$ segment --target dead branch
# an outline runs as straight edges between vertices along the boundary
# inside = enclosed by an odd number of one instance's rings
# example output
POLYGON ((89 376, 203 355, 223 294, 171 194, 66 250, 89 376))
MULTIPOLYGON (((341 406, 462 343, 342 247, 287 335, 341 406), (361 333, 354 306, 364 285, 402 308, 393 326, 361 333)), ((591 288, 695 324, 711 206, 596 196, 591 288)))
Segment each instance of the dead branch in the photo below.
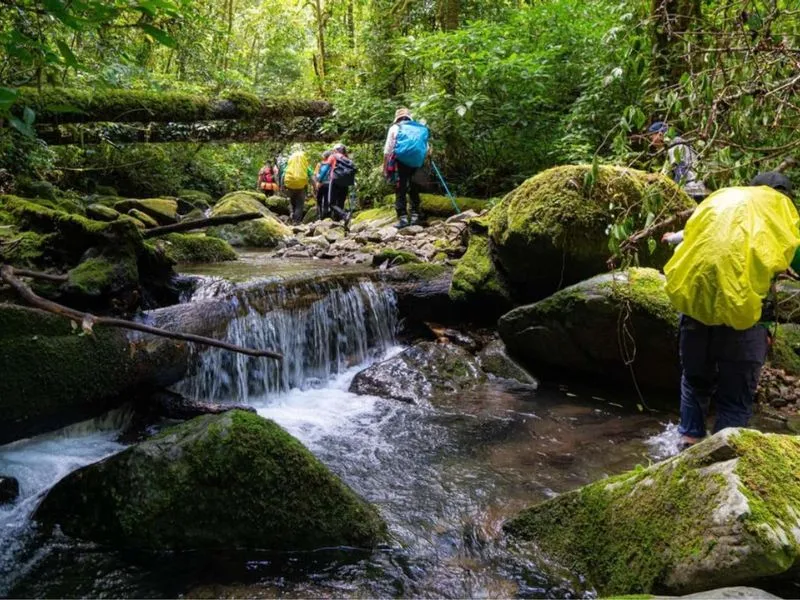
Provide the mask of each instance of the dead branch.
POLYGON ((146 230, 142 234, 144 238, 150 238, 172 233, 193 230, 218 225, 238 223, 263 217, 265 215, 255 212, 232 215, 224 215, 213 217, 192 220, 179 223, 156 227, 146 230))
POLYGON ((61 283, 68 281, 68 275, 54 274, 47 273, 25 269, 12 268, 13 274, 19 277, 28 277, 52 282, 61 283))
POLYGON ((632 235, 620 245, 622 251, 635 249, 639 242, 655 234, 665 231, 674 226, 680 223, 684 223, 693 213, 695 209, 691 208, 680 212, 670 217, 658 222, 654 223, 650 226, 632 235))
POLYGON ((779 166, 774 170, 777 172, 782 173, 788 169, 797 166, 797 160, 791 157, 787 157, 787 158, 783 160, 779 166))
POLYGON ((68 318, 78 323, 83 327, 84 331, 91 332, 93 326, 97 325, 113 327, 138 331, 158 336, 216 347, 251 356, 273 358, 279 360, 284 359, 282 354, 266 350, 259 350, 242 347, 199 335, 173 332, 144 324, 117 318, 101 317, 78 311, 36 295, 27 285, 15 276, 15 270, 8 265, 1 265, 0 270, 0 278, 13 288, 21 298, 31 305, 45 311, 68 318))

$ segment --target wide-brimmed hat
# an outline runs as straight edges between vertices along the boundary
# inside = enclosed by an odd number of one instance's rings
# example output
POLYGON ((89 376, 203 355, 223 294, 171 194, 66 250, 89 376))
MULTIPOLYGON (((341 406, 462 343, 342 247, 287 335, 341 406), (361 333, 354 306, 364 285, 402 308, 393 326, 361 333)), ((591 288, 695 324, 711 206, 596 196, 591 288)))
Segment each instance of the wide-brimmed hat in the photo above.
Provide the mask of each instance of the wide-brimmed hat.
POLYGON ((397 123, 400 119, 404 118, 411 119, 412 117, 409 109, 404 107, 396 109, 395 117, 393 123, 397 123))

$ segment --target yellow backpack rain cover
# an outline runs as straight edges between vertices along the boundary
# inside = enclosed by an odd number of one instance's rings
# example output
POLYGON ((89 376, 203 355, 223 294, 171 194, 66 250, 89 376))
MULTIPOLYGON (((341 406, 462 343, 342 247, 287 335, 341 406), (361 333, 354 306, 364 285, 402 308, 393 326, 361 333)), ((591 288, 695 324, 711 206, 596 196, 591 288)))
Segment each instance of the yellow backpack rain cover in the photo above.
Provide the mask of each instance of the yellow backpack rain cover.
POLYGON ((761 317, 762 301, 768 294, 774 276, 788 268, 800 241, 800 216, 789 197, 766 186, 724 188, 714 193, 701 203, 688 221, 684 231, 684 239, 665 268, 667 294, 677 310, 707 325, 725 325, 741 330, 754 326, 761 317))
POLYGON ((308 181, 308 177, 307 173, 309 165, 308 159, 305 152, 300 151, 292 154, 288 159, 284 179, 284 186, 294 190, 306 188, 308 181))

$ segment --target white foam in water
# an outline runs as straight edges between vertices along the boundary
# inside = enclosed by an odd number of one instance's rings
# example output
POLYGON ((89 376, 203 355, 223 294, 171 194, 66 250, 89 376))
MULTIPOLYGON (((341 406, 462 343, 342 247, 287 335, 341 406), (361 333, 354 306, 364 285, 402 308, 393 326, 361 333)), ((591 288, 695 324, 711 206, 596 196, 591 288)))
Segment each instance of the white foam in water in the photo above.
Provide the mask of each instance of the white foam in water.
POLYGON ((0 474, 14 477, 19 481, 20 495, 14 503, 0 506, 0 595, 6 595, 15 578, 20 575, 19 570, 22 566, 17 561, 19 553, 24 549, 24 534, 30 527, 30 518, 44 493, 70 472, 122 450, 125 446, 116 441, 121 424, 121 413, 116 411, 105 418, 80 423, 52 433, 0 446, 0 474))
POLYGON ((645 440, 645 443, 649 448, 650 455, 656 460, 663 460, 679 454, 680 450, 681 435, 678 431, 678 425, 671 422, 667 424, 664 431, 645 440))
MULTIPOLYGON (((364 419, 372 420, 380 404, 384 406, 387 402, 377 397, 354 394, 348 391, 353 378, 369 364, 365 363, 351 368, 326 382, 324 387, 307 389, 293 389, 284 395, 263 397, 259 399, 251 399, 251 405, 255 407, 260 416, 274 420, 290 433, 313 448, 324 438, 334 432, 338 435, 363 429, 364 419)), ((387 359, 401 352, 403 347, 394 345, 382 356, 376 359, 378 361, 387 359)))

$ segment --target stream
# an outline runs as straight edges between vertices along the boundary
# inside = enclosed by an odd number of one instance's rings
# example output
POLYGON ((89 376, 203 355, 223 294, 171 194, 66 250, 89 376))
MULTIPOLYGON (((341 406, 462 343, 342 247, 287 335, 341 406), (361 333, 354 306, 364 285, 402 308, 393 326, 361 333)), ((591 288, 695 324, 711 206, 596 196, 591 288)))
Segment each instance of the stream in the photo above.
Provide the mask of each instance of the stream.
MULTIPOLYGON (((213 350, 199 354, 191 375, 175 388, 197 398, 246 403, 293 434, 359 494, 377 506, 391 530, 392 542, 372 552, 342 549, 278 555, 254 552, 222 557, 183 555, 143 556, 56 536, 42 538, 29 518, 42 495, 67 473, 125 448, 119 437, 131 422, 131 412, 121 408, 104 417, 0 448, 0 473, 19 478, 22 493, 14 504, 0 508, 0 596, 191 597, 592 597, 593 591, 582 585, 579 574, 564 574, 547 567, 546 561, 524 562, 498 536, 503 521, 524 507, 603 477, 671 454, 677 436, 664 415, 630 412, 618 398, 583 387, 553 381, 536 389, 494 379, 468 393, 432 406, 418 406, 347 392, 354 374, 373 362, 401 351, 398 317, 392 291, 364 275, 301 283, 303 267, 272 280, 256 278, 267 267, 257 255, 246 255, 232 275, 213 265, 189 301, 226 297, 242 311, 225 326, 228 342, 279 348, 295 359, 283 366, 213 350)), ((156 422, 149 431, 165 426, 156 422)))

